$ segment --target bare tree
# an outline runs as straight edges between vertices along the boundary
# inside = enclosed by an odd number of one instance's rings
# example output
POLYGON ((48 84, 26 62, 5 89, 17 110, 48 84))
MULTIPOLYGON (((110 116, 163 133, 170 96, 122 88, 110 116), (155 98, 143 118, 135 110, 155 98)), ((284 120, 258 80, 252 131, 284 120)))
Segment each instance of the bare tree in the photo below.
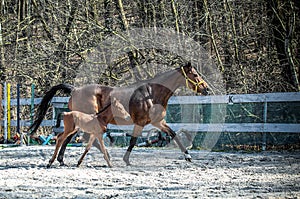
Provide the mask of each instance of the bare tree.
MULTIPOLYGON (((96 47, 104 47, 102 42, 111 36, 125 36, 127 31, 137 27, 142 28, 169 28, 181 34, 187 35, 203 46, 211 55, 213 60, 217 65, 225 80, 227 93, 251 93, 285 91, 294 91, 299 90, 299 34, 300 30, 299 15, 299 2, 295 0, 276 0, 268 1, 264 0, 254 1, 249 0, 235 1, 222 1, 212 2, 205 0, 184 0, 180 1, 154 0, 106 0, 102 1, 92 0, 80 1, 76 0, 60 1, 45 1, 29 0, 7 1, 1 0, 0 39, 1 63, 0 77, 2 81, 19 81, 27 85, 34 83, 40 88, 46 90, 51 86, 60 82, 66 82, 73 83, 79 68, 96 47)), ((95 76, 99 77, 99 83, 114 85, 127 84, 134 81, 151 77, 161 70, 157 68, 153 69, 146 66, 158 64, 168 67, 178 66, 184 60, 170 52, 159 49, 135 49, 125 42, 128 48, 127 54, 114 58, 104 53, 101 57, 105 71, 95 71, 95 76)), ((93 71, 92 64, 89 69, 93 71)), ((38 93, 44 91, 37 89, 38 93)))
POLYGON ((287 82, 294 86, 297 91, 300 91, 299 76, 299 60, 296 60, 295 55, 295 47, 299 41, 295 40, 297 36, 295 33, 295 29, 299 26, 299 13, 299 2, 292 0, 288 1, 284 1, 278 0, 280 1, 271 0, 273 1, 268 1, 269 15, 271 22, 272 26, 271 27, 273 31, 274 41, 276 48, 279 61, 283 69, 283 74, 287 82))

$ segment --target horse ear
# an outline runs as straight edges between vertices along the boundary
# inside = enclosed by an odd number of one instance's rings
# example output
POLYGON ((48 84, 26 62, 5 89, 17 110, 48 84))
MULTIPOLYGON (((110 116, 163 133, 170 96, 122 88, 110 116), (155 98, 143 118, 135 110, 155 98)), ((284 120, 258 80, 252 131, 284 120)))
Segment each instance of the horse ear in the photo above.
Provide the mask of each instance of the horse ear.
POLYGON ((191 62, 188 62, 186 65, 187 68, 190 69, 192 68, 191 62))

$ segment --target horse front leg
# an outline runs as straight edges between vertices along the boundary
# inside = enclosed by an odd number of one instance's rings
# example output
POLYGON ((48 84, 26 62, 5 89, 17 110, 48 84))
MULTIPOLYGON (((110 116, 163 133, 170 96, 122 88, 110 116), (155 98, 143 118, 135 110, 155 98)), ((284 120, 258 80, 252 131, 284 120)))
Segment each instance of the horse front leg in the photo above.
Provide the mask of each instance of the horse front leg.
MULTIPOLYGON (((96 140, 93 142, 93 146, 94 146, 102 152, 100 153, 103 153, 101 149, 101 147, 97 141, 96 140)), ((84 140, 89 140, 90 135, 91 134, 87 133, 84 132, 83 136, 84 140)), ((108 158, 110 159, 111 158, 108 152, 108 158)))
MULTIPOLYGON (((102 152, 101 149, 101 147, 97 141, 96 140, 93 142, 93 146, 94 146, 102 152)), ((89 140, 89 136, 91 136, 89 134, 84 132, 83 136, 84 140, 89 140)), ((109 158, 110 160, 110 155, 109 158)))
POLYGON ((74 133, 75 135, 77 131, 75 131, 75 132, 69 135, 65 140, 61 146, 57 159, 60 164, 60 166, 64 166, 65 164, 63 160, 65 151, 68 143, 69 143, 74 135, 74 133))
POLYGON ((131 137, 129 146, 124 156, 123 155, 123 160, 126 164, 127 166, 131 165, 129 161, 130 154, 132 150, 136 144, 136 142, 138 137, 141 133, 143 129, 143 127, 142 126, 134 125, 133 135, 131 137))
POLYGON ((78 162, 77 167, 79 167, 88 151, 89 151, 92 145, 95 140, 95 136, 94 135, 90 135, 90 137, 87 145, 84 152, 78 162))
POLYGON ((176 134, 175 131, 174 131, 168 126, 164 120, 158 123, 154 124, 153 125, 157 127, 162 131, 166 133, 172 137, 172 138, 176 143, 184 154, 185 158, 186 161, 191 162, 192 160, 191 156, 188 151, 183 145, 176 134))
POLYGON ((59 147, 60 149, 61 143, 63 140, 62 139, 63 135, 58 138, 57 139, 54 153, 53 154, 51 160, 50 158, 48 165, 47 163, 47 168, 50 168, 56 157, 58 152, 59 147))
POLYGON ((112 167, 112 164, 110 160, 110 156, 104 144, 103 137, 103 133, 99 133, 98 135, 97 133, 97 139, 98 139, 101 150, 104 155, 104 159, 105 159, 107 163, 110 168, 112 167))

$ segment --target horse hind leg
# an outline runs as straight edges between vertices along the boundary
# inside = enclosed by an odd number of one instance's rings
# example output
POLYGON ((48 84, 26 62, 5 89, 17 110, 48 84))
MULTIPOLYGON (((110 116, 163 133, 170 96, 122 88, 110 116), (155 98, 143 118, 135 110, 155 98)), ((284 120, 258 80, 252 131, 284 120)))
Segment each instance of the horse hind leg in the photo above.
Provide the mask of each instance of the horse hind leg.
POLYGON ((59 136, 58 136, 56 144, 55 150, 53 154, 51 160, 50 158, 48 165, 47 163, 47 168, 50 168, 55 159, 57 155, 58 151, 60 148, 62 144, 66 139, 66 136, 67 138, 68 134, 64 133, 62 134, 59 136))
POLYGON ((60 166, 65 166, 66 164, 64 162, 63 157, 64 159, 64 155, 66 148, 67 144, 69 143, 74 135, 74 133, 75 135, 77 131, 75 131, 75 132, 69 135, 65 140, 61 146, 60 151, 59 149, 59 153, 57 157, 57 160, 60 164, 60 166))
POLYGON ((172 138, 176 143, 184 154, 185 158, 186 161, 191 162, 192 160, 191 156, 188 151, 181 142, 176 134, 165 122, 166 121, 161 121, 161 122, 153 124, 151 124, 157 127, 162 131, 166 133, 172 137, 172 138))

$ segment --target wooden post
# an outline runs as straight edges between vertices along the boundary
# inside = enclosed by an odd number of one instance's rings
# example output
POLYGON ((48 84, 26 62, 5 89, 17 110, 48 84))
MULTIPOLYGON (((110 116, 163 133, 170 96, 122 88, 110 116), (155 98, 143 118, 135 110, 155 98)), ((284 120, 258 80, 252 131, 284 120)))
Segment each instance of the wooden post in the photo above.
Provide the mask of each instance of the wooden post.
MULTIPOLYGON (((2 103, 3 97, 2 90, 3 92, 2 85, 3 84, 0 84, 0 121, 3 121, 3 112, 2 103)), ((0 126, 0 134, 2 131, 2 123, 0 126)))
POLYGON ((24 137, 22 133, 20 131, 20 85, 18 82, 17 87, 17 133, 20 137, 20 143, 21 147, 23 145, 23 141, 24 137))
MULTIPOLYGON (((34 119, 34 98, 35 86, 33 83, 31 86, 31 101, 30 116, 30 123, 32 126, 34 119)), ((30 145, 31 137, 28 135, 27 139, 28 141, 27 145, 29 146, 30 145)))
MULTIPOLYGON (((21 135, 20 132, 20 84, 17 84, 17 132, 20 136, 21 135)), ((22 140, 21 141, 22 143, 22 140)))
POLYGON ((5 81, 4 86, 4 104, 3 102, 4 110, 4 143, 7 143, 7 84, 5 81))
POLYGON ((33 124, 34 116, 34 92, 35 86, 33 83, 31 86, 31 101, 30 116, 30 123, 33 124))
POLYGON ((263 119, 264 124, 262 136, 262 150, 265 151, 266 149, 266 138, 265 125, 267 122, 267 102, 265 99, 264 104, 263 119))
POLYGON ((7 139, 10 140, 11 138, 11 85, 9 82, 7 85, 7 139))

